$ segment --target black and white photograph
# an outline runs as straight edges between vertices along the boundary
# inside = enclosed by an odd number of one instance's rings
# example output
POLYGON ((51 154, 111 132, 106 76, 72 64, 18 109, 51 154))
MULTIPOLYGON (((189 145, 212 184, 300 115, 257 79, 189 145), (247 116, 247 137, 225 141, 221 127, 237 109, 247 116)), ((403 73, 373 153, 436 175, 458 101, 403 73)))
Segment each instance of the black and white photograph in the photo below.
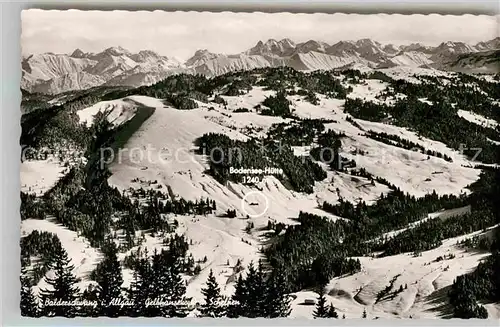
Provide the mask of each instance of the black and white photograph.
POLYGON ((21 315, 29 317, 102 317, 229 318, 343 319, 500 319, 500 15, 376 14, 260 12, 47 10, 27 9, 21 13, 21 70, 20 247, 21 315))

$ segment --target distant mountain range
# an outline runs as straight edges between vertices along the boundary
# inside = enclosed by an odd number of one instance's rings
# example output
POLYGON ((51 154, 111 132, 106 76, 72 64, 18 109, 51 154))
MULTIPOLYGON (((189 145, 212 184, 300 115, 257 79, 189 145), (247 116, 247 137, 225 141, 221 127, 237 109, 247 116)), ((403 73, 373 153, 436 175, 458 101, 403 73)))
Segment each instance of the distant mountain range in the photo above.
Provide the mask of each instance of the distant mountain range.
POLYGON ((303 43, 295 43, 290 39, 259 41, 253 48, 238 54, 229 55, 213 53, 207 50, 199 50, 185 62, 158 54, 148 50, 133 53, 121 47, 111 47, 99 53, 86 53, 79 49, 70 54, 60 54, 48 53, 32 55, 22 59, 22 76, 21 87, 31 92, 55 94, 72 90, 79 90, 102 85, 117 86, 136 86, 152 84, 170 75, 180 73, 201 74, 212 76, 234 71, 266 67, 288 66, 300 70, 327 70, 339 68, 355 68, 378 69, 398 66, 431 68, 445 70, 480 72, 500 72, 500 36, 492 40, 471 45, 461 42, 444 42, 435 47, 428 46, 417 43, 409 45, 383 45, 376 41, 365 39, 354 41, 341 41, 331 45, 324 42, 311 40, 303 43))

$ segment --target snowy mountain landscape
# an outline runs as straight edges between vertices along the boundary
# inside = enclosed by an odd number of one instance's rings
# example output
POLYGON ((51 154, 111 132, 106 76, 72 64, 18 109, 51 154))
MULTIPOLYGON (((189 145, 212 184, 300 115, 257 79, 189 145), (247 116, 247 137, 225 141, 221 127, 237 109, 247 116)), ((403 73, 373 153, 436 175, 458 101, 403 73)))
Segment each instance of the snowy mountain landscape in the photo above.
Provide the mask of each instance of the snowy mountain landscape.
POLYGON ((22 57, 21 148, 21 314, 34 317, 229 317, 373 319, 500 319, 500 103, 499 38, 474 43, 442 41, 436 47, 419 43, 396 45, 365 38, 353 41, 295 43, 291 37, 260 42, 232 56, 199 49, 185 61, 146 50, 135 53, 115 45, 95 54, 78 49, 68 54, 43 53, 22 57))
POLYGON ((430 67, 455 71, 494 73, 499 72, 500 37, 472 45, 461 42, 444 42, 435 47, 427 46, 416 43, 408 45, 381 44, 368 38, 355 41, 340 41, 331 45, 324 42, 311 40, 296 44, 290 39, 259 41, 253 48, 238 54, 230 55, 213 53, 208 50, 198 50, 184 63, 177 59, 163 56, 149 50, 133 53, 121 47, 110 47, 97 54, 84 52, 78 48, 70 54, 46 53, 28 56, 22 60, 22 87, 28 91, 55 94, 73 90, 81 90, 97 86, 133 86, 150 85, 161 80, 170 75, 179 73, 198 74, 213 76, 235 71, 259 68, 288 66, 300 71, 354 68, 358 69, 387 68, 398 66, 411 67, 430 67))

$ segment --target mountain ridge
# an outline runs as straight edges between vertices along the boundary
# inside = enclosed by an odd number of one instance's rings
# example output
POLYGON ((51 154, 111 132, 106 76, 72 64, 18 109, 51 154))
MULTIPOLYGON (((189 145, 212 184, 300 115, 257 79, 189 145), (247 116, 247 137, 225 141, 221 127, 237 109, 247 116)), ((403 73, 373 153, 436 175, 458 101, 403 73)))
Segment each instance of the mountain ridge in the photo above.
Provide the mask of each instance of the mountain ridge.
MULTIPOLYGON (((359 65, 372 69, 397 66, 426 67, 442 70, 453 70, 457 61, 465 62, 463 55, 477 56, 478 53, 489 52, 500 49, 500 36, 491 40, 479 42, 473 45, 457 41, 443 42, 434 47, 416 43, 408 45, 381 44, 380 42, 367 38, 354 41, 340 41, 333 44, 315 40, 298 43, 286 38, 280 40, 270 39, 265 42, 260 41, 248 50, 235 54, 224 54, 214 53, 206 49, 200 49, 184 62, 174 58, 161 55, 151 50, 144 50, 134 53, 120 46, 109 47, 98 53, 85 52, 77 48, 70 54, 61 54, 47 53, 31 55, 22 58, 22 76, 21 87, 31 92, 55 94, 73 90, 80 90, 100 85, 119 86, 136 86, 153 84, 170 75, 179 73, 198 74, 213 76, 235 71, 266 67, 289 66, 299 70, 329 70, 351 65, 359 65)), ((497 65, 490 60, 484 67, 475 67, 485 62, 480 60, 470 60, 458 68, 465 70, 488 72, 498 72, 497 65)))

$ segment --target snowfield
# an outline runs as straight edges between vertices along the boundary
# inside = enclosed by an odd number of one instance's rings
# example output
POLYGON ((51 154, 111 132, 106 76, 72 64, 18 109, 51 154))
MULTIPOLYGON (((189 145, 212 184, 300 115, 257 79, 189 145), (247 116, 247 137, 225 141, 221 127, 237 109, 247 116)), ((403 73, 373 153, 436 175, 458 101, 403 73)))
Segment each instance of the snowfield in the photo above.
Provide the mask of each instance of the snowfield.
MULTIPOLYGON (((165 106, 160 100, 134 95, 133 100, 156 109, 154 113, 130 139, 122 152, 110 167, 113 174, 108 181, 121 190, 127 190, 131 186, 131 180, 137 178, 141 180, 157 181, 162 189, 171 189, 174 194, 192 201, 207 197, 216 200, 218 209, 224 212, 228 209, 235 209, 241 216, 262 214, 263 224, 267 224, 268 219, 290 223, 289 218, 296 217, 300 210, 328 216, 328 214, 318 209, 318 205, 328 199, 337 199, 337 187, 345 198, 355 201, 362 199, 366 201, 375 200, 381 193, 388 192, 387 187, 378 184, 373 188, 367 180, 336 172, 329 171, 327 179, 316 184, 314 194, 307 195, 286 189, 276 178, 270 176, 265 178, 254 187, 229 182, 225 185, 221 185, 205 172, 209 168, 206 157, 194 153, 194 141, 205 133, 223 133, 235 139, 246 140, 247 136, 241 131, 244 127, 229 128, 223 123, 219 125, 214 117, 225 118, 224 122, 234 121, 236 126, 241 115, 253 116, 253 125, 263 128, 269 127, 273 122, 282 122, 281 118, 261 116, 251 113, 235 113, 229 118, 225 116, 222 107, 216 111, 203 108, 186 111, 165 106), (247 193, 258 190, 262 196, 244 198, 247 193), (242 205, 242 203, 257 203, 257 205, 242 205), (148 154, 140 155, 141 151, 148 154)), ((304 102, 297 106, 297 111, 302 110, 301 105, 310 106, 304 102)))
POLYGON ((353 85, 353 91, 346 96, 346 97, 355 99, 357 98, 362 100, 376 103, 380 103, 384 102, 376 98, 377 94, 378 95, 387 88, 388 85, 389 84, 378 80, 366 80, 362 83, 353 85))
POLYGON ((478 114, 474 113, 470 111, 460 110, 458 110, 458 115, 463 118, 469 121, 478 125, 486 127, 495 129, 498 125, 499 124, 495 120, 486 118, 478 114))
MULTIPOLYGON (((352 275, 333 279, 326 288, 327 292, 327 303, 332 302, 341 318, 344 313, 347 318, 360 318, 365 308, 368 318, 409 318, 420 319, 441 318, 445 316, 443 305, 446 300, 447 287, 451 285, 457 276, 471 272, 479 262, 490 254, 471 251, 465 251, 456 246, 457 242, 469 237, 484 234, 481 232, 473 233, 444 241, 442 246, 432 250, 423 252, 421 256, 416 257, 408 253, 381 258, 360 257, 362 271, 352 275), (390 293, 397 291, 401 285, 404 290, 392 299, 384 298, 376 303, 377 294, 390 284, 391 280, 397 276, 390 293), (455 255, 454 259, 445 259, 451 254, 455 255), (435 260, 442 256, 444 260, 435 260)), ((297 297, 294 301, 291 317, 310 318, 315 307, 303 305, 305 299, 317 299, 317 294, 309 291, 296 293, 297 297)), ((498 305, 488 305, 493 317, 497 317, 500 312, 498 305)))
MULTIPOLYGON (((21 236, 26 236, 35 230, 48 232, 56 234, 71 260, 71 264, 74 265, 74 274, 81 279, 77 285, 82 291, 93 282, 88 279, 90 274, 101 259, 102 255, 100 251, 90 246, 89 242, 83 237, 78 236, 76 232, 72 231, 49 218, 44 220, 34 219, 26 219, 21 222, 21 236)), ((35 293, 42 289, 47 289, 51 286, 46 283, 42 278, 40 281, 33 289, 35 293)), ((53 277, 53 271, 48 271, 46 276, 53 277)))
POLYGON ((99 111, 104 114, 109 122, 115 126, 120 125, 129 120, 134 116, 137 110, 137 105, 132 101, 128 98, 125 98, 120 100, 116 100, 99 102, 92 106, 78 111, 77 113, 81 122, 85 123, 89 127, 93 124, 95 116, 99 111))
MULTIPOLYGON (((327 287, 327 300, 335 306, 340 318, 343 314, 348 318, 360 318, 365 308, 369 318, 438 318, 443 314, 435 304, 443 302, 445 293, 436 291, 445 290, 457 276, 470 272, 489 254, 463 250, 456 246, 457 242, 476 235, 483 235, 488 232, 476 232, 447 240, 438 248, 423 252, 421 256, 415 257, 408 253, 382 258, 360 257, 362 271, 353 275, 334 278, 327 287), (390 292, 397 290, 400 286, 407 287, 392 300, 384 299, 375 304, 377 294, 389 284, 391 279, 400 274, 390 292), (455 255, 454 259, 436 260, 440 256, 445 258, 451 254, 455 255)), ((204 286, 209 272, 212 268, 223 294, 230 296, 234 290, 234 283, 237 277, 233 267, 239 258, 245 267, 250 261, 256 262, 260 259, 258 237, 246 234, 243 230, 246 220, 199 216, 189 217, 176 217, 181 222, 178 232, 187 236, 193 242, 188 251, 193 254, 196 260, 207 256, 207 263, 203 264, 201 273, 193 277, 185 277, 188 283, 187 296, 193 298, 193 303, 201 302, 203 298, 200 291, 204 286), (249 243, 240 242, 242 237, 249 243)), ((97 250, 89 246, 86 240, 60 225, 49 220, 28 219, 22 222, 21 229, 22 235, 27 235, 34 230, 45 231, 57 234, 71 261, 75 267, 74 273, 82 279, 78 285, 82 290, 92 282, 87 278, 103 255, 97 250)), ((313 306, 303 305, 306 299, 316 300, 317 294, 311 291, 303 291, 293 294, 297 297, 292 302, 292 311, 290 318, 312 318, 313 306)), ((150 253, 156 248, 162 248, 160 239, 146 235, 146 242, 140 247, 147 248, 150 253)), ((500 313, 498 305, 491 304, 486 306, 491 315, 496 318, 500 313)), ((129 286, 133 276, 130 270, 124 269, 124 287, 129 286)), ((48 287, 42 279, 34 289, 36 291, 48 287)), ((137 247, 119 255, 120 261, 137 247)))
MULTIPOLYGON (((216 201, 217 213, 205 216, 168 216, 180 222, 177 231, 193 243, 188 247, 195 260, 207 259, 199 275, 185 278, 188 283, 187 294, 195 302, 202 302, 201 291, 212 268, 224 295, 233 294, 236 278, 235 265, 239 259, 244 267, 259 260, 264 240, 262 229, 270 221, 292 224, 301 210, 334 219, 345 219, 323 212, 320 207, 324 200, 335 205, 340 197, 351 202, 365 201, 369 204, 390 191, 387 186, 377 183, 371 184, 368 179, 334 171, 322 164, 327 174, 327 179, 315 183, 313 194, 304 194, 287 189, 276 177, 266 177, 255 185, 245 185, 229 182, 223 185, 207 174, 208 164, 206 156, 196 153, 194 141, 205 133, 221 133, 238 140, 261 136, 274 124, 290 121, 282 118, 259 115, 254 107, 275 92, 256 87, 247 94, 236 97, 223 96, 228 106, 198 102, 199 108, 191 110, 178 110, 165 104, 162 100, 144 96, 131 96, 122 99, 101 102, 77 112, 81 122, 91 126, 97 113, 101 111, 114 126, 119 126, 134 117, 143 106, 155 108, 154 112, 129 139, 123 149, 115 154, 115 160, 109 167, 112 174, 108 181, 121 191, 145 186, 132 180, 158 182, 144 188, 167 190, 173 196, 195 201, 207 197, 216 201), (222 215, 228 209, 236 210, 238 218, 226 218, 222 215), (249 232, 244 231, 250 221, 255 227, 249 232), (251 112, 234 113, 241 107, 251 112)), ((289 96, 294 113, 297 117, 333 120, 324 127, 347 134, 342 141, 342 154, 373 175, 384 178, 414 196, 422 196, 435 190, 439 194, 458 194, 466 192, 465 187, 478 179, 481 170, 470 168, 475 164, 444 144, 424 138, 409 130, 386 124, 354 119, 361 129, 346 121, 348 115, 343 112, 344 100, 330 99, 318 94, 320 104, 315 106, 297 96, 289 96), (363 135, 368 131, 383 132, 394 134, 451 157, 453 162, 377 142, 363 135)), ((340 317, 360 318, 365 308, 369 318, 437 318, 442 316, 441 305, 447 289, 456 277, 471 271, 488 254, 464 251, 456 246, 457 241, 483 232, 478 232, 444 241, 442 246, 416 257, 408 253, 382 258, 361 257, 362 271, 353 275, 334 278, 327 287, 327 300, 335 306, 340 317), (404 290, 392 298, 376 302, 377 294, 397 276, 392 292, 403 286, 404 290), (453 259, 435 260, 451 254, 455 255, 453 259)), ((56 233, 75 266, 75 274, 83 279, 78 284, 82 289, 89 283, 88 276, 101 258, 101 253, 76 233, 50 220, 27 219, 22 222, 21 230, 24 235, 34 230, 56 233)), ((52 161, 29 161, 21 165, 22 190, 43 194, 60 178, 64 168, 52 161)), ((307 290, 295 294, 290 317, 312 318, 314 305, 304 305, 304 300, 317 298, 317 293, 307 290)), ((349 97, 380 101, 375 97, 388 86, 384 82, 369 80, 365 85, 356 85, 349 97)), ((429 69, 415 68, 408 70, 392 68, 383 71, 389 75, 414 81, 413 73, 440 74, 429 69)), ((146 242, 139 246, 152 251, 163 247, 161 238, 145 235, 146 242)), ((458 113, 464 118, 482 124, 492 124, 492 121, 466 111, 458 113)), ((491 317, 500 317, 499 305, 486 305, 491 317)), ((124 288, 130 284, 132 277, 131 270, 124 269, 124 288)), ((307 156, 309 148, 295 147, 296 152, 307 156)), ((118 256, 122 261, 136 247, 118 256)), ((424 63, 426 58, 418 57, 410 60, 424 63)), ((37 288, 46 287, 42 279, 37 288)), ((321 60, 320 55, 309 60, 321 60)))
POLYGON ((20 173, 21 191, 30 194, 34 193, 37 197, 42 195, 56 184, 59 179, 64 175, 63 173, 66 169, 58 162, 52 158, 45 160, 41 160, 25 161, 21 163, 20 173))

